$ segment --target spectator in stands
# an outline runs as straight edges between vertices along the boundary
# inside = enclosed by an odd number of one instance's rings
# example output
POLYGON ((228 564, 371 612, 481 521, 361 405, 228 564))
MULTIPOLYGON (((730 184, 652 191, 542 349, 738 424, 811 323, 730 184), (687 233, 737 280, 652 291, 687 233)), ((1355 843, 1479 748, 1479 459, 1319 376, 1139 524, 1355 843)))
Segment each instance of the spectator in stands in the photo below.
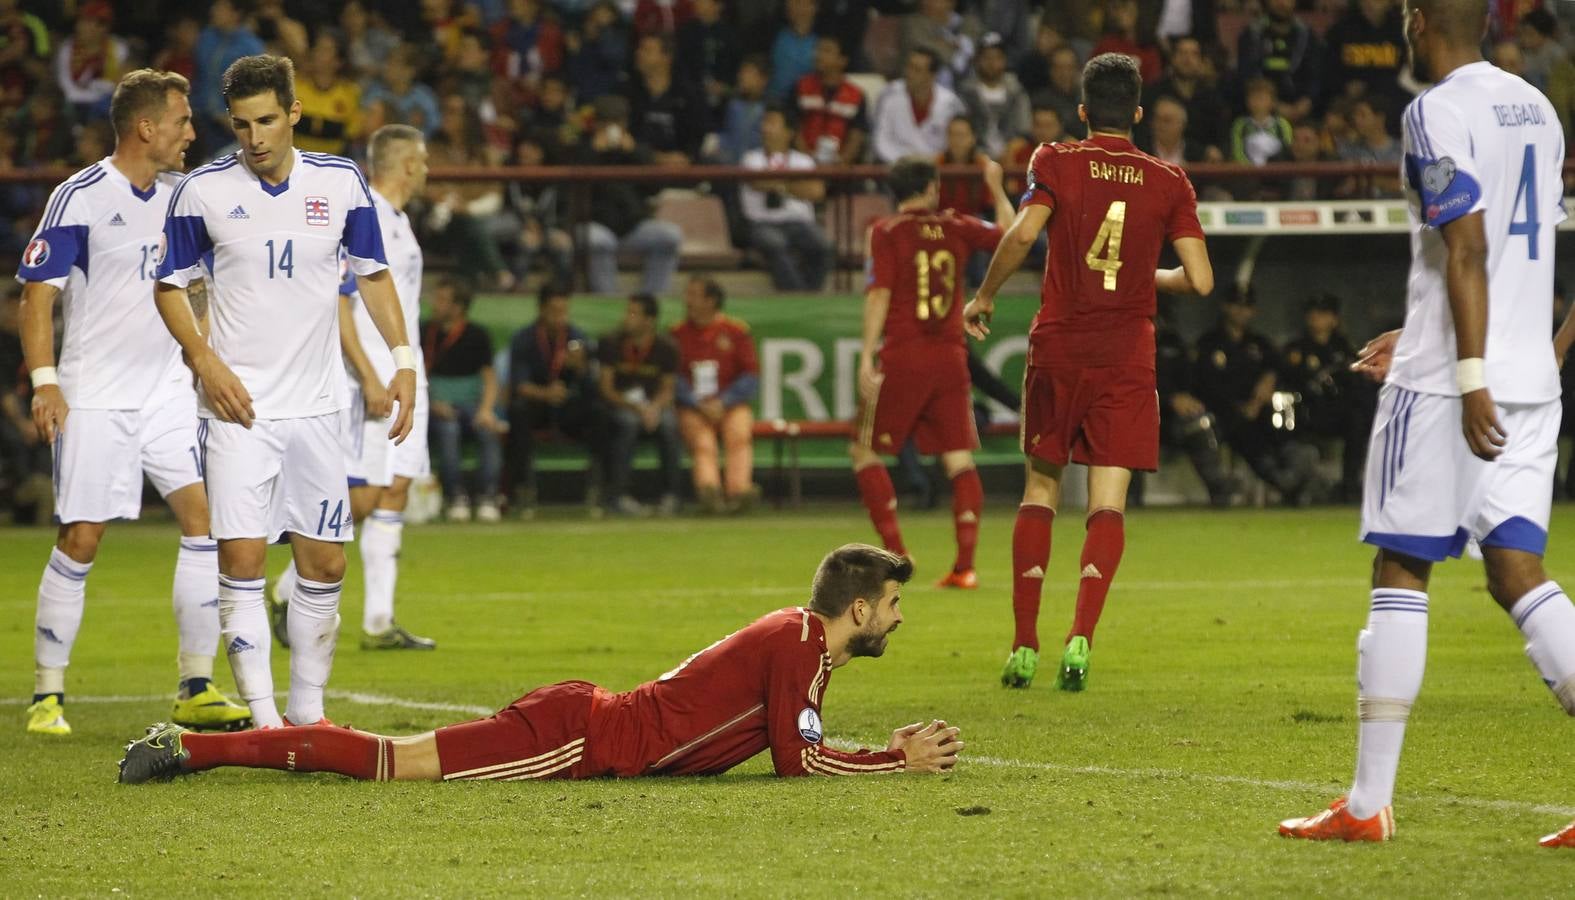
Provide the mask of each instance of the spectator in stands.
MULTIPOLYGON (((1391 104, 1388 108, 1397 112, 1409 91, 1401 82, 1411 82, 1401 8, 1395 0, 1356 0, 1345 13, 1324 35, 1327 50, 1325 76, 1327 97, 1383 96, 1391 104)), ((1389 124, 1397 124, 1398 117, 1389 124)))
MULTIPOLYGON (((1388 98, 1381 94, 1360 97, 1353 101, 1351 121, 1356 134, 1356 141, 1345 144, 1340 156, 1341 161, 1383 166, 1397 172, 1402 156, 1402 145, 1388 130, 1388 98)), ((1364 177, 1351 177, 1335 191, 1336 197, 1397 198, 1401 196, 1398 177, 1364 177)))
POLYGON ((483 126, 483 133, 489 136, 499 133, 511 135, 514 130, 512 112, 500 116, 500 110, 519 110, 521 115, 529 115, 528 102, 530 89, 522 82, 494 76, 492 55, 486 43, 487 37, 481 31, 469 30, 460 35, 456 57, 440 74, 436 89, 443 96, 458 95, 467 107, 477 111, 483 126))
MULTIPOLYGON (((638 0, 634 4, 632 19, 636 36, 641 37, 652 34, 672 37, 677 29, 695 17, 695 3, 691 0, 638 0)), ((625 0, 626 9, 629 3, 625 0)))
POLYGON ((417 127, 430 140, 437 131, 443 114, 437 96, 429 86, 417 80, 417 49, 405 44, 391 52, 381 70, 380 79, 372 83, 363 94, 363 102, 386 101, 397 121, 417 127))
POLYGON ((74 146, 71 124, 65 112, 63 99, 54 83, 41 82, 31 94, 19 116, 14 121, 13 127, 19 139, 18 161, 25 166, 45 166, 62 164, 71 155, 74 146))
POLYGON ((907 155, 932 157, 944 151, 947 126, 954 117, 966 114, 966 109, 954 93, 934 80, 940 62, 933 52, 921 48, 909 54, 904 69, 904 78, 890 83, 883 90, 874 113, 874 152, 879 161, 890 164, 907 155))
POLYGON ((1276 97, 1274 83, 1265 78, 1255 78, 1247 84, 1245 91, 1247 114, 1236 119, 1231 128, 1231 158, 1234 162, 1258 166, 1287 158, 1292 137, 1290 121, 1276 113, 1276 97))
POLYGON ((753 482, 753 415, 750 405, 758 390, 758 367, 755 344, 747 324, 722 313, 726 293, 713 278, 691 277, 685 289, 686 320, 672 328, 672 336, 678 347, 680 360, 675 384, 678 427, 691 459, 693 483, 701 513, 746 512, 759 500, 760 490, 753 482), (719 446, 725 462, 725 479, 719 463, 719 446))
POLYGON ((201 22, 191 14, 178 16, 167 24, 159 48, 152 59, 151 68, 177 73, 191 80, 195 77, 197 67, 196 48, 201 29, 201 22))
POLYGON ((340 12, 339 25, 344 45, 349 74, 359 82, 365 83, 381 71, 385 60, 389 59, 400 45, 398 35, 379 18, 374 18, 362 0, 349 0, 340 12))
POLYGON ((1105 53, 1118 53, 1132 57, 1138 61, 1144 85, 1151 85, 1159 81, 1163 74, 1163 60, 1158 47, 1149 33, 1139 33, 1138 0, 1109 0, 1106 6, 1105 21, 1105 33, 1093 49, 1092 54, 1096 56, 1105 53))
MULTIPOLYGON (((488 287, 508 292, 515 286, 516 276, 505 260, 506 252, 512 251, 518 239, 521 224, 506 212, 504 186, 500 181, 430 181, 427 193, 433 203, 427 221, 449 253, 454 255, 461 271, 484 280, 488 287)), ((458 94, 444 97, 441 126, 428 144, 432 165, 463 168, 484 168, 489 165, 481 146, 479 120, 458 94)))
POLYGON ((796 85, 795 98, 798 116, 798 148, 814 157, 819 165, 852 165, 862 160, 867 143, 869 127, 864 91, 845 77, 849 59, 843 46, 836 37, 824 36, 817 39, 814 71, 802 77, 796 85))
POLYGON ((1049 85, 1053 53, 1065 44, 1064 39, 1046 16, 1037 25, 1033 44, 1020 60, 1013 63, 1014 69, 1020 82, 1031 96, 1049 85))
POLYGON ((56 52, 55 69, 58 86, 78 121, 107 116, 110 97, 122 74, 128 70, 127 62, 128 52, 125 42, 110 32, 114 12, 105 0, 91 0, 80 7, 73 28, 72 36, 63 41, 56 52))
MULTIPOLYGON (((790 292, 817 292, 822 289, 833 252, 831 240, 816 218, 814 204, 825 198, 825 182, 814 180, 760 180, 743 183, 740 191, 743 214, 749 225, 751 244, 765 257, 775 290, 790 292)), ((793 148, 793 131, 782 109, 768 108, 761 122, 762 148, 747 152, 741 161, 743 167, 762 171, 807 170, 816 168, 814 158, 793 148)))
POLYGON ((974 0, 970 7, 982 34, 997 34, 1009 68, 1023 61, 1030 51, 1036 34, 1030 28, 1029 1, 1025 0, 974 0))
POLYGON ((565 149, 576 147, 582 138, 582 117, 572 104, 568 86, 562 74, 543 76, 536 99, 536 107, 529 114, 527 131, 539 142, 548 161, 555 165, 563 160, 565 149))
POLYGON ((1184 104, 1187 119, 1186 138, 1189 143, 1214 152, 1206 157, 1212 159, 1223 159, 1225 150, 1229 145, 1229 132, 1231 121, 1228 104, 1216 85, 1212 71, 1199 41, 1193 37, 1179 37, 1173 41, 1169 67, 1165 78, 1146 92, 1145 106, 1151 112, 1156 99, 1161 96, 1169 96, 1184 104))
POLYGON ((1274 402, 1281 364, 1272 342, 1249 326, 1256 313, 1256 297, 1251 287, 1239 287, 1222 303, 1222 314, 1216 327, 1199 338, 1192 388, 1207 410, 1217 415, 1225 437, 1234 452, 1246 460, 1257 476, 1277 490, 1289 505, 1310 497, 1315 486, 1317 451, 1274 425, 1274 402))
POLYGON ((626 79, 626 72, 629 55, 629 37, 617 10, 609 0, 602 0, 589 8, 578 31, 572 30, 566 34, 565 42, 569 53, 564 70, 568 83, 573 85, 580 104, 589 104, 601 97, 621 92, 626 79))
POLYGON ((760 125, 766 109, 765 92, 769 80, 768 63, 763 55, 753 54, 745 58, 738 66, 734 94, 726 103, 719 135, 718 151, 722 162, 736 166, 746 152, 760 148, 760 125))
POLYGON ((1153 25, 1156 41, 1167 58, 1174 54, 1177 42, 1183 39, 1195 39, 1201 46, 1213 49, 1218 48, 1219 40, 1215 0, 1164 0, 1159 5, 1148 1, 1142 8, 1143 17, 1154 19, 1153 25))
POLYGON ((1170 312, 1174 302, 1171 295, 1161 295, 1155 322, 1156 361, 1156 383, 1161 419, 1161 437, 1164 443, 1185 452, 1204 485, 1213 507, 1229 507, 1239 486, 1226 470, 1222 457, 1216 416, 1211 415, 1193 389, 1195 359, 1191 349, 1174 326, 1170 312))
POLYGON ((607 436, 606 459, 608 511, 620 515, 643 516, 648 510, 630 494, 630 474, 639 438, 646 435, 657 440, 661 463, 661 495, 657 508, 660 515, 673 515, 678 509, 680 445, 674 409, 679 352, 671 337, 658 331, 659 309, 654 295, 644 293, 631 296, 622 327, 598 341, 600 395, 607 412, 607 436))
POLYGON ((676 37, 678 79, 687 84, 700 85, 713 121, 720 121, 722 110, 739 70, 741 37, 723 16, 723 0, 693 0, 694 16, 678 27, 676 37))
POLYGON ((305 57, 309 48, 308 29, 299 21, 289 16, 286 11, 284 0, 257 0, 256 10, 253 16, 255 31, 269 53, 285 56, 298 60, 305 57))
MULTIPOLYGON (((872 17, 872 12, 885 12, 890 6, 881 0, 821 0, 817 4, 817 14, 813 30, 817 35, 831 36, 838 40, 844 56, 850 61, 851 68, 858 71, 871 71, 872 67, 863 62, 863 42, 872 17)), ((748 3, 738 7, 741 16, 748 7, 748 3)))
MULTIPOLYGON (((989 219, 993 218, 994 205, 980 177, 957 178, 941 178, 939 210, 953 210, 967 215, 989 219)), ((970 119, 959 115, 949 124, 947 134, 947 148, 934 159, 938 166, 957 165, 969 165, 982 170, 991 157, 980 147, 970 119)))
MULTIPOLYGON (((440 68, 451 67, 457 60, 461 38, 469 30, 480 26, 480 15, 474 6, 467 4, 462 6, 458 0, 420 0, 421 34, 427 47, 434 46, 441 55, 439 59, 434 61, 440 68)), ((415 35, 407 30, 407 34, 415 35)))
POLYGON ((1549 90, 1555 68, 1570 65, 1569 52, 1557 38, 1558 22, 1551 13, 1544 9, 1532 9, 1521 17, 1516 34, 1522 53, 1523 65, 1522 77, 1546 94, 1549 90))
POLYGON ((1325 159, 1338 159, 1346 145, 1355 142, 1357 138, 1351 122, 1353 114, 1354 101, 1342 96, 1334 99, 1325 110, 1320 130, 1320 152, 1325 159))
POLYGON ((1295 0, 1263 0, 1263 16, 1246 28, 1239 38, 1237 60, 1240 81, 1247 85, 1259 77, 1271 80, 1275 89, 1279 117, 1298 123, 1309 116, 1320 93, 1323 50, 1317 37, 1308 26, 1295 15, 1295 0))
POLYGON ((74 148, 70 161, 73 166, 82 168, 92 164, 110 155, 113 149, 115 137, 111 124, 106 120, 95 120, 78 126, 76 130, 74 148))
POLYGON ((1147 145, 1144 149, 1158 158, 1175 165, 1184 165, 1205 160, 1209 151, 1218 154, 1218 149, 1202 147, 1186 138, 1188 109, 1180 100, 1167 94, 1157 98, 1148 106, 1146 118, 1149 123, 1147 145))
POLYGON ((563 64, 565 52, 564 36, 557 23, 543 13, 541 0, 509 0, 506 14, 490 25, 492 71, 498 77, 520 85, 528 95, 538 89, 543 78, 558 71, 563 64))
POLYGON ((1031 126, 1031 108, 1027 93, 1014 75, 1007 70, 1007 56, 1001 35, 989 32, 981 40, 972 75, 963 82, 958 92, 966 107, 975 132, 984 151, 994 159, 1002 156, 1010 139, 1028 131, 1031 126))
MULTIPOLYGON (((537 256, 545 254, 552 283, 569 284, 572 278, 573 244, 570 235, 561 226, 558 203, 558 185, 535 182, 509 181, 507 187, 508 206, 519 223, 520 237, 513 247, 504 247, 505 251, 511 253, 509 267, 519 284, 527 278, 537 256)), ((549 163, 544 146, 538 138, 528 134, 516 141, 513 165, 538 168, 549 163)))
POLYGON ((918 0, 917 11, 903 17, 900 34, 899 47, 904 59, 911 58, 912 52, 926 50, 933 54, 940 63, 935 75, 937 83, 949 89, 954 88, 968 72, 975 51, 978 32, 974 24, 958 13, 956 0, 918 0))
POLYGON ((0 0, 0 94, 7 108, 14 108, 20 104, 36 85, 46 77, 51 48, 50 34, 44 22, 37 16, 20 8, 21 0, 0 0))
POLYGON ((651 152, 656 163, 663 165, 682 165, 698 159, 701 143, 710 128, 706 101, 695 84, 674 78, 672 50, 669 37, 648 33, 637 40, 633 75, 627 86, 630 111, 630 128, 636 142, 651 152))
POLYGON ((356 82, 341 75, 343 55, 339 40, 332 31, 324 29, 318 34, 302 72, 298 74, 296 81, 296 95, 302 106, 302 116, 295 128, 295 145, 303 150, 345 155, 352 140, 360 136, 361 89, 356 82))
MULTIPOLYGON (((198 143, 208 152, 232 142, 227 108, 221 93, 222 74, 231 63, 243 56, 263 53, 265 48, 261 40, 247 28, 234 0, 215 0, 209 8, 209 24, 200 32, 196 50, 197 69, 190 97, 198 143)), ((192 158, 201 158, 201 154, 192 154, 192 158)))
MULTIPOLYGON (((633 253, 643 258, 642 292, 654 295, 665 291, 677 266, 682 234, 677 226, 651 217, 652 189, 647 185, 608 179, 595 181, 590 188, 590 221, 582 225, 577 237, 587 254, 590 289, 596 293, 609 294, 618 292, 617 261, 619 253, 633 253)), ((581 144, 579 162, 590 165, 642 165, 651 163, 650 154, 636 144, 628 129, 628 103, 624 98, 610 95, 596 99, 593 131, 581 144)))
POLYGON ((1524 58, 1519 44, 1512 40, 1505 39, 1495 43, 1491 49, 1490 58, 1494 65, 1508 73, 1524 77, 1524 58))
POLYGON ((1062 45, 1051 52, 1048 84, 1029 93, 1033 107, 1053 107, 1065 126, 1072 130, 1080 120, 1077 115, 1077 108, 1081 103, 1081 65, 1077 52, 1070 45, 1062 45))
POLYGON ((588 495, 600 476, 597 451, 599 390, 592 364, 592 343, 584 330, 572 323, 570 313, 571 295, 565 283, 547 282, 538 291, 536 321, 515 333, 510 345, 507 469, 512 493, 512 507, 528 516, 534 507, 537 494, 534 461, 538 435, 571 440, 586 447, 591 469, 587 482, 588 495))
POLYGON ((498 480, 501 462, 500 437, 506 427, 497 420, 494 411, 498 397, 491 338, 485 329, 468 321, 468 313, 473 297, 473 288, 465 279, 450 277, 440 281, 431 298, 432 319, 422 325, 421 337, 429 379, 431 439, 438 456, 438 468, 449 520, 469 521, 474 497, 477 520, 487 522, 499 521, 498 480), (467 434, 475 440, 480 466, 475 492, 467 492, 462 477, 462 439, 467 434))
MULTIPOLYGON (((1314 163, 1328 161, 1321 148, 1319 129, 1310 122, 1303 122, 1293 127, 1290 160, 1297 163, 1314 163)), ((1309 176, 1300 176, 1289 180, 1285 195, 1285 200, 1308 201, 1328 198, 1333 193, 1326 188, 1324 180, 1309 176)))
POLYGON ((814 70, 817 38, 813 31, 817 11, 816 0, 785 0, 785 24, 779 29, 771 50, 771 64, 772 76, 767 95, 774 100, 789 99, 799 79, 814 70))
POLYGON ((1062 40, 1076 48, 1080 54, 1087 54, 1099 37, 1103 20, 1103 0, 1057 0, 1057 2, 1047 4, 1041 17, 1041 27, 1047 25, 1055 30, 1062 40))
POLYGON ((1284 347, 1282 378, 1285 389, 1299 394, 1297 429, 1308 435, 1341 441, 1341 480, 1338 495, 1343 502, 1359 501, 1369 434, 1376 409, 1377 389, 1368 379, 1351 371, 1350 366, 1357 359, 1356 350, 1341 328, 1339 298, 1325 292, 1308 298, 1303 305, 1303 333, 1284 347))

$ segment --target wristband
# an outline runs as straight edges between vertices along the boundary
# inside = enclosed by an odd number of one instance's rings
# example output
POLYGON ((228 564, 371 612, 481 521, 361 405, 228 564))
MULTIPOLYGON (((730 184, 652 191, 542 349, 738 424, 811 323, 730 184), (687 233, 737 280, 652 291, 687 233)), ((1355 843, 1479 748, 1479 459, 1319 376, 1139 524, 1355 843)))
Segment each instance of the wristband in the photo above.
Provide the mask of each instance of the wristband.
POLYGON ((408 369, 414 371, 416 367, 415 355, 412 349, 409 345, 401 345, 391 349, 393 359, 397 369, 408 369))
POLYGON ((58 376, 56 367, 50 366, 43 366, 31 370, 30 375, 32 385, 35 390, 48 385, 59 385, 58 376))
POLYGON ((1457 387, 1461 396, 1486 388, 1484 362, 1481 357, 1458 360, 1456 370, 1457 387))

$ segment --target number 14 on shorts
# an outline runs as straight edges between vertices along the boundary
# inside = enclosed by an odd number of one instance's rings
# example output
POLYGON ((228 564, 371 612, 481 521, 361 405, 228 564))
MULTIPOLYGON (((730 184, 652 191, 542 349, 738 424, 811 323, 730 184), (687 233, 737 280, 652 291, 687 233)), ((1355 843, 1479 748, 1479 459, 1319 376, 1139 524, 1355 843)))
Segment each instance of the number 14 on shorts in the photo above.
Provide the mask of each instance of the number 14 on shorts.
POLYGON ((330 513, 330 501, 326 499, 320 501, 320 519, 315 533, 322 536, 325 532, 325 528, 332 529, 334 537, 339 537, 343 527, 349 523, 344 514, 345 501, 342 499, 337 502, 330 513))

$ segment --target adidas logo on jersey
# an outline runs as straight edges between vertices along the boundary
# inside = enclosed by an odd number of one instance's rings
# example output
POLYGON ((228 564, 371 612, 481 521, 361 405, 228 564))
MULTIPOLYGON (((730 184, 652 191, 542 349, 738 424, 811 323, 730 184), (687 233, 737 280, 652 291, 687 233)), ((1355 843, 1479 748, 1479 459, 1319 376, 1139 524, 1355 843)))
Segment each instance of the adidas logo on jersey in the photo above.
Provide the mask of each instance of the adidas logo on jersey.
POLYGON ((1020 577, 1027 578, 1032 578, 1043 579, 1045 574, 1041 566, 1036 565, 1022 573, 1020 577))
POLYGON ((245 211, 243 206, 238 205, 227 214, 227 218, 233 220, 239 220, 250 219, 249 214, 245 211))
POLYGON ((122 216, 117 211, 113 216, 108 223, 109 226, 124 226, 126 223, 122 216))
POLYGON ((241 636, 236 636, 227 647, 227 654, 234 654, 254 649, 256 648, 241 636))
POLYGON ((1102 579, 1103 577, 1099 569, 1094 564, 1090 563, 1083 568, 1080 578, 1085 578, 1102 579))

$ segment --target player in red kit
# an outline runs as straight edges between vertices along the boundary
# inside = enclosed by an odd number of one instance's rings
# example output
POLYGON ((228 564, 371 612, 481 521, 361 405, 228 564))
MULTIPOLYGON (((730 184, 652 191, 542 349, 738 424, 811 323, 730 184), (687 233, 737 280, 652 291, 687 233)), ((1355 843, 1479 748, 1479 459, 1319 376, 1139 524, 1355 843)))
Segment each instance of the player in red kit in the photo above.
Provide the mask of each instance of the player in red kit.
POLYGON ((719 774, 769 749, 777 775, 858 775, 949 770, 963 747, 956 728, 941 721, 899 727, 884 750, 845 752, 825 746, 820 707, 833 669, 859 656, 882 656, 890 633, 902 623, 898 593, 913 571, 908 560, 869 545, 849 544, 827 554, 815 574, 808 607, 777 610, 695 654, 661 677, 620 694, 584 682, 568 681, 536 689, 494 715, 410 737, 386 737, 326 724, 233 733, 221 740, 160 724, 129 746, 118 776, 122 783, 146 782, 223 766, 334 772, 365 780, 507 780, 719 774))
POLYGON ((1032 157, 1021 207, 992 260, 984 282, 964 313, 970 335, 986 336, 997 290, 1020 265, 1041 230, 1049 228, 1041 307, 1031 328, 1023 401, 1022 448, 1028 458, 1026 483, 1013 534, 1013 606, 1017 634, 1001 680, 1009 687, 1028 687, 1038 666, 1037 618, 1064 466, 1073 461, 1089 466, 1088 509, 1075 616, 1058 671, 1057 687, 1082 691, 1088 676, 1089 646, 1124 549, 1124 505, 1132 471, 1157 469, 1159 417, 1155 378, 1155 292, 1209 294, 1214 279, 1197 214, 1195 192, 1182 170, 1137 150, 1130 141, 1131 127, 1141 120, 1141 81, 1135 61, 1121 54, 1102 54, 1085 65, 1079 114, 1090 130, 1087 141, 1040 146, 1032 157), (1164 242, 1169 240, 1182 264, 1176 269, 1156 270, 1164 242))
MULTIPOLYGON (((858 382, 861 407, 850 455, 861 497, 887 550, 907 556, 897 520, 895 489, 880 454, 896 455, 912 437, 920 454, 939 454, 952 485, 957 554, 952 569, 940 580, 939 587, 977 588, 974 559, 983 495, 971 452, 978 446, 961 313, 964 268, 975 251, 994 250, 1002 234, 1000 226, 952 211, 937 212, 940 188, 935 163, 914 156, 894 163, 887 181, 899 203, 895 214, 877 221, 869 230, 867 279, 858 382)), ((1003 188, 1000 165, 985 161, 985 179, 993 197, 998 221, 1008 221, 1015 212, 1003 188)))

